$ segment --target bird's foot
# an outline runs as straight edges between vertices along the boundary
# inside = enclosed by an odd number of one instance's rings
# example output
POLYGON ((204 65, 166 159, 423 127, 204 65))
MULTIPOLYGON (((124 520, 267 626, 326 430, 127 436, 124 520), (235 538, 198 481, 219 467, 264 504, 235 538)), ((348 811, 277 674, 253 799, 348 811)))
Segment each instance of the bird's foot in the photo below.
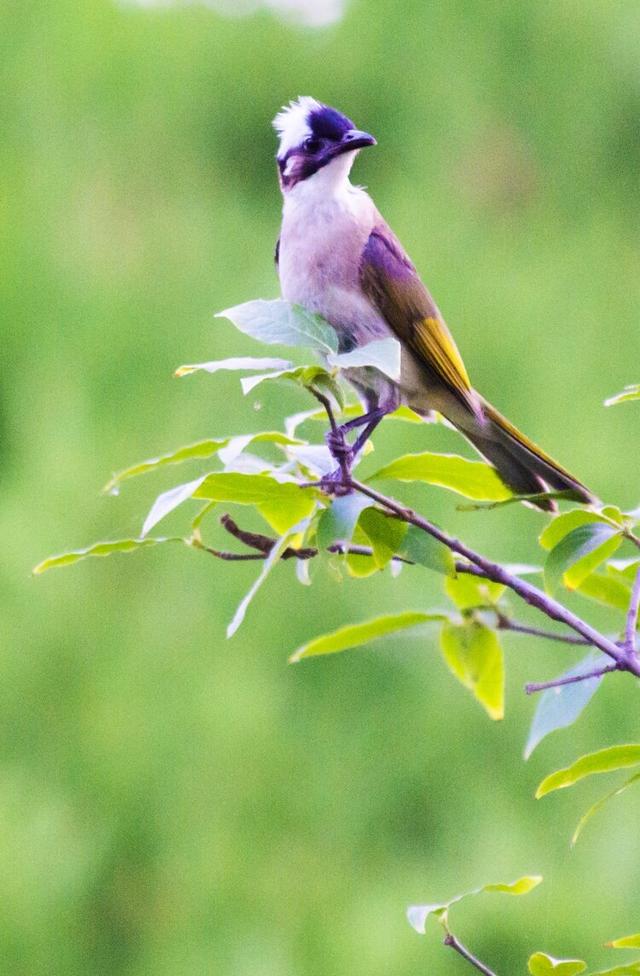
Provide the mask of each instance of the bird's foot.
POLYGON ((322 490, 329 494, 340 495, 349 494, 352 490, 350 483, 351 467, 356 453, 346 440, 345 432, 342 428, 338 427, 326 433, 326 443, 331 455, 338 465, 336 469, 322 478, 320 484, 322 490))
MULTIPOLYGON (((342 468, 338 468, 330 473, 323 476, 319 483, 319 487, 325 494, 332 495, 339 497, 352 493, 353 489, 349 480, 345 480, 345 472, 342 468)), ((346 474, 348 477, 351 473, 347 470, 346 474)))

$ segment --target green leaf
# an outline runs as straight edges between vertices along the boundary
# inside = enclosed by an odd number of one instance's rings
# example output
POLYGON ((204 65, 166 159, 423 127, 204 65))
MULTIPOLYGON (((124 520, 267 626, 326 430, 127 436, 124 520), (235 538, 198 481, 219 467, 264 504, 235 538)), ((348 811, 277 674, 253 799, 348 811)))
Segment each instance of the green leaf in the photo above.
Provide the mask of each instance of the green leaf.
POLYGON ((344 369, 367 367, 373 367, 396 381, 400 379, 401 346, 397 339, 391 337, 386 339, 372 341, 365 345, 359 346, 347 353, 328 355, 328 365, 344 369))
POLYGON ((412 905, 407 910, 407 917, 410 924, 419 934, 425 934, 426 921, 430 915, 434 915, 446 924, 449 909, 453 906, 470 897, 485 893, 501 893, 516 896, 526 895, 537 887, 543 881, 542 876, 524 876, 511 883, 488 884, 456 896, 443 903, 428 905, 412 905))
POLYGON ((365 496, 354 492, 347 495, 335 497, 330 506, 321 513, 318 523, 317 534, 317 544, 320 549, 326 549, 338 542, 349 545, 353 537, 356 525, 363 510, 371 505, 371 501, 365 496))
POLYGON ((591 775, 610 772, 618 769, 631 767, 640 764, 640 744, 624 744, 610 747, 582 756, 567 768, 561 769, 547 776, 540 784, 536 792, 536 798, 540 798, 556 790, 568 787, 591 775))
POLYGON ((292 365, 289 361, 277 358, 235 357, 227 359, 196 364, 188 364, 180 366, 173 374, 177 377, 182 377, 198 371, 203 371, 212 374, 221 370, 240 371, 246 371, 272 369, 286 369, 292 365))
POLYGON ((539 537, 540 546, 548 550, 555 548, 562 539, 576 528, 585 524, 602 523, 607 521, 598 513, 582 508, 568 511, 555 516, 547 525, 539 537))
POLYGON ((170 538, 151 538, 125 539, 113 541, 100 542, 86 548, 72 551, 49 557, 38 564, 31 572, 35 575, 39 575, 51 569, 68 566, 90 557, 103 557, 118 553, 126 553, 166 543, 177 543, 188 544, 185 539, 174 537, 170 538))
POLYGON ((601 522, 584 524, 573 529, 550 551, 545 564, 545 585, 548 592, 553 594, 562 581, 568 589, 575 589, 585 579, 603 562, 615 553, 621 544, 623 538, 619 529, 601 522))
MULTIPOLYGON (((625 792, 631 786, 640 780, 640 773, 636 773, 626 780, 624 784, 607 794, 592 805, 582 817, 577 825, 571 840, 571 846, 574 846, 588 821, 604 807, 609 801, 625 792)), ((640 942, 637 946, 640 947, 640 942)))
MULTIPOLYGON (((550 688, 540 693, 524 754, 525 760, 529 758, 536 747, 550 733, 559 729, 568 727, 575 722, 600 686, 601 677, 595 677, 578 682, 550 688)), ((608 659, 603 655, 592 652, 578 664, 563 673, 560 677, 567 678, 581 675, 607 663, 608 659)))
POLYGON ((305 388, 315 386, 325 389, 332 394, 340 405, 342 401, 342 394, 334 378, 320 365, 295 367, 288 369, 265 373, 250 377, 242 377, 241 382, 242 390, 245 396, 259 385, 271 381, 283 381, 293 382, 305 388))
POLYGON ((468 573, 459 573, 455 578, 445 580, 444 588, 447 595, 461 611, 484 607, 495 607, 506 588, 504 585, 480 578, 468 573))
POLYGON ((229 472, 211 473, 198 482, 191 497, 212 500, 233 502, 239 504, 254 505, 276 532, 282 535, 303 519, 311 515, 322 495, 316 488, 302 487, 295 483, 287 481, 279 481, 267 475, 229 472))
MULTIPOLYGON (((112 492, 120 486, 124 481, 168 465, 178 464, 186 461, 207 459, 217 454, 225 458, 224 452, 237 445, 242 445, 241 450, 253 443, 266 442, 284 445, 294 445, 304 443, 277 431, 268 431, 255 434, 204 440, 189 445, 181 447, 169 453, 145 460, 115 474, 103 489, 104 492, 112 492)), ((234 454, 240 454, 240 450, 235 450, 234 454)))
MULTIPOLYGON (((356 579, 363 579, 374 575, 380 571, 374 557, 357 554, 352 552, 348 552, 345 561, 346 566, 349 576, 356 579)), ((355 529, 352 540, 352 544, 357 546, 370 547, 370 540, 358 523, 355 529)))
POLYGON ((264 561, 259 575, 239 605, 232 620, 227 628, 227 638, 231 638, 237 631, 244 620, 248 608, 251 602, 273 568, 280 558, 283 552, 288 546, 291 539, 291 534, 287 533, 278 540, 271 550, 268 556, 264 561))
POLYGON ((295 663, 305 658, 335 653, 361 646, 375 639, 429 622, 444 620, 444 614, 407 611, 402 613, 384 615, 356 624, 344 626, 334 631, 316 638, 298 648, 289 659, 290 663, 295 663))
POLYGON ((445 623, 442 629, 440 640, 444 658, 452 673, 465 687, 469 689, 493 720, 501 720, 504 715, 504 662, 502 648, 495 632, 479 621, 470 620, 461 624, 445 623))
POLYGON ((536 952, 528 959, 528 968, 531 976, 577 976, 586 970, 587 964, 583 960, 573 959, 557 959, 543 952, 536 952))
POLYGON ((323 318, 307 311, 300 306, 291 304, 281 299, 275 300, 254 300, 217 313, 216 318, 226 318, 242 332, 263 343, 306 347, 326 353, 338 353, 338 341, 336 332, 323 318))
POLYGON ((629 559, 611 560, 607 565, 607 571, 613 578, 624 582, 629 588, 633 585, 640 567, 640 560, 634 557, 629 559))
POLYGON ((512 493, 502 482, 494 468, 481 461, 473 461, 456 455, 440 454, 428 452, 417 454, 408 454, 396 459, 372 475, 369 480, 392 479, 410 482, 419 481, 447 488, 468 498, 484 500, 503 500, 511 497, 512 493))
MULTIPOLYGON (((609 941, 610 942, 605 943, 605 947, 612 948, 640 948, 640 933, 609 941)), ((638 777, 634 777, 636 780, 638 777)))
POLYGON ((600 573, 593 572, 576 587, 576 592, 600 603, 624 611, 628 609, 630 597, 630 587, 614 577, 606 576, 600 573))
POLYGON ((408 527, 406 523, 394 518, 389 517, 381 511, 373 507, 367 507, 360 516, 358 524, 371 544, 374 562, 378 569, 383 569, 399 550, 406 535, 408 527))
POLYGON ((608 407, 611 406, 640 399, 640 385, 636 384, 631 385, 627 385, 623 391, 611 397, 604 401, 604 405, 608 407))
POLYGON ((194 497, 194 493, 204 481, 206 476, 201 477, 174 487, 160 494, 155 500, 144 522, 142 529, 142 537, 146 536, 158 523, 179 506, 188 499, 194 497))
POLYGON ((398 555, 414 563, 451 577, 455 576, 455 561, 452 553, 448 548, 414 525, 410 525, 400 547, 397 551, 398 555))

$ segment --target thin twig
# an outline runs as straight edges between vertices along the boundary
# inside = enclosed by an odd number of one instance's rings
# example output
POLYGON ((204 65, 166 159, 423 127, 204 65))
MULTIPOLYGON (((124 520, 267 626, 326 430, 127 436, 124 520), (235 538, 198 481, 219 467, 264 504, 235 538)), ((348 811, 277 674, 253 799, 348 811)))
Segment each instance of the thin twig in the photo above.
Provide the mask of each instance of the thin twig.
POLYGON ((639 566, 636 576, 632 591, 626 622, 624 649, 629 657, 634 657, 636 649, 636 632, 638 621, 638 617, 640 610, 640 568, 639 566))
POLYGON ((549 689, 577 683, 594 678, 598 678, 608 673, 615 671, 622 670, 622 666, 617 663, 601 666, 590 671, 577 675, 568 676, 544 682, 536 683, 530 683, 525 685, 525 690, 528 695, 549 689))
POLYGON ((410 509, 376 491, 368 486, 354 479, 350 479, 351 486, 387 509, 396 513, 408 523, 415 525, 454 552, 483 570, 487 578, 504 585, 520 596, 523 600, 540 611, 548 617, 564 624, 620 664, 621 670, 626 670, 640 677, 640 659, 632 659, 617 645, 553 598, 528 582, 509 573, 506 569, 475 552, 458 540, 452 537, 410 509))
POLYGON ((480 972, 486 976, 498 976, 495 972, 489 968, 478 959, 451 933, 447 933, 444 939, 444 945, 451 947, 480 972))
POLYGON ((551 631, 544 630, 519 623, 499 614, 497 623, 498 629, 523 634, 572 645, 585 646, 591 646, 591 641, 579 636, 570 634, 562 634, 551 631))

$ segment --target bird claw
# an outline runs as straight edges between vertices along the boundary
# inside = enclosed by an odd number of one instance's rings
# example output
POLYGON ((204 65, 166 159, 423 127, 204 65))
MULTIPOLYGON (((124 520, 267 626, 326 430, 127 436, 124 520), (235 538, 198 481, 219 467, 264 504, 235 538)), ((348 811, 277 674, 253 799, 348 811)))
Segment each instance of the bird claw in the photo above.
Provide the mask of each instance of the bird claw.
POLYGON ((338 427, 326 434, 325 438, 327 446, 333 458, 341 465, 350 466, 354 458, 354 453, 352 447, 347 443, 344 430, 338 427))
POLYGON ((344 481, 345 472, 339 468, 323 476, 319 483, 319 487, 325 494, 332 495, 339 497, 349 494, 353 491, 352 486, 344 481))

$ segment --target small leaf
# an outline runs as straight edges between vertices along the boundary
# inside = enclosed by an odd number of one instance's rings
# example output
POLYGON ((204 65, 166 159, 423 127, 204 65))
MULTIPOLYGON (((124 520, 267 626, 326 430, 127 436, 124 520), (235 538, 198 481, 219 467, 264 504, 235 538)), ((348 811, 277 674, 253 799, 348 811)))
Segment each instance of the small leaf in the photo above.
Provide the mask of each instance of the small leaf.
POLYGON ((394 518, 389 517, 380 510, 373 507, 367 507, 360 516, 358 524, 365 534, 371 545, 373 552, 373 560, 378 569, 383 569, 399 550, 407 533, 408 524, 394 518))
POLYGON ((253 443, 266 442, 284 445, 295 445, 303 442, 276 431, 268 431, 255 434, 204 440, 179 448, 172 452, 142 461, 114 475, 103 489, 106 493, 114 491, 125 481, 165 466, 193 460, 203 460, 218 454, 225 464, 230 458, 232 449, 236 455, 253 443), (242 445, 237 451, 234 445, 242 445))
POLYGON ((614 579, 618 579, 627 583, 629 587, 633 585, 640 567, 640 560, 634 557, 629 559, 611 560, 607 565, 607 571, 614 579))
POLYGON ((576 591, 583 596, 594 600, 606 606, 610 606, 623 611, 627 611, 630 598, 630 587, 616 578, 593 572, 576 587, 576 591))
POLYGON ((356 624, 344 626, 332 632, 316 638, 298 648, 289 658, 290 663, 295 663, 305 658, 335 653, 361 646, 381 637, 425 623, 444 619, 444 614, 406 611, 402 613, 384 615, 356 624))
POLYGON ((35 575, 39 575, 51 569, 68 566, 91 557, 103 557, 118 553, 126 553, 166 543, 177 543, 188 544, 183 538, 153 538, 125 539, 113 541, 100 542, 84 549, 76 550, 49 557, 37 565, 31 572, 35 575))
POLYGON ((330 506, 321 513, 318 524, 317 533, 317 544, 320 549, 326 549, 338 542, 349 545, 353 537, 356 525, 363 510, 371 505, 370 499, 365 496, 353 492, 347 495, 335 497, 330 506))
POLYGON ((160 494, 154 502, 144 522, 142 529, 142 537, 146 536, 153 527, 185 501, 194 496, 194 492, 204 482, 206 475, 192 481, 179 485, 160 494))
POLYGON ((611 397, 604 401, 604 405, 608 407, 611 406, 640 399, 640 385, 636 384, 625 386, 623 391, 611 397))
MULTIPOLYGON (((525 760, 529 758, 539 743, 552 732, 569 726, 575 722, 598 689, 602 677, 595 677, 578 682, 550 688, 542 692, 539 697, 524 754, 525 760)), ((581 675, 607 663, 608 659, 603 655, 592 652, 578 664, 563 673, 560 677, 567 678, 581 675)))
POLYGON ((407 917, 410 924, 419 934, 425 934, 426 921, 430 915, 434 915, 441 920, 446 918, 449 910, 453 905, 457 904, 470 897, 485 893, 501 893, 516 896, 526 895, 537 887, 543 880, 541 876, 524 876, 511 883, 495 883, 482 886, 465 893, 455 896, 446 902, 432 905, 412 905, 407 910, 407 917))
POLYGON ((557 959, 543 952, 536 952, 528 959, 528 968, 531 976, 578 976, 586 970, 587 966, 586 962, 576 959, 557 959))
POLYGON ((291 534, 287 534, 278 540, 271 550, 268 556, 264 561, 259 575, 239 605, 232 620, 227 628, 227 638, 231 638, 237 631, 241 625, 244 619, 248 608, 251 602, 282 554, 289 544, 291 539, 291 534))
POLYGON ((277 358, 235 357, 227 359, 196 364, 189 364, 181 366, 173 373, 177 377, 182 377, 198 371, 203 371, 212 374, 221 370, 236 371, 245 371, 273 369, 286 369, 292 365, 289 361, 277 358))
POLYGON ((341 394, 333 377, 320 365, 295 367, 242 378, 241 383, 243 394, 246 395, 254 390, 258 386, 266 382, 283 380, 296 383, 304 388, 308 388, 313 385, 327 386, 334 397, 340 403, 341 394))
POLYGON ((479 889, 477 893, 503 893, 515 896, 526 895, 536 888, 543 880, 541 876, 536 875, 532 876, 524 876, 513 882, 507 883, 498 883, 488 884, 479 889))
MULTIPOLYGON (((640 933, 613 940, 605 943, 605 947, 612 948, 640 948, 640 933)), ((634 779, 640 778, 637 775, 634 779)))
POLYGON ((494 468, 482 461, 472 461, 456 455, 440 454, 426 452, 418 454, 408 454, 396 459, 372 475, 369 480, 392 479, 410 482, 419 481, 447 488, 468 498, 484 500, 503 500, 511 497, 512 493, 502 482, 494 468))
POLYGON ((346 369, 364 367, 373 367, 397 382, 400 378, 401 346, 397 339, 391 337, 386 339, 376 340, 356 348, 347 353, 328 355, 328 362, 330 366, 346 369))
POLYGON ((242 332, 263 343, 307 347, 327 353, 338 353, 338 341, 336 332, 324 319, 307 311, 300 306, 290 304, 282 299, 272 300, 253 300, 218 313, 215 318, 226 318, 242 332))
MULTIPOLYGON (((622 785, 604 796, 591 806, 579 821, 572 837, 571 846, 575 845, 583 829, 590 819, 602 809, 609 801, 625 792, 631 786, 640 780, 640 772, 633 775, 622 785)), ((640 942, 637 946, 640 947, 640 942)))
POLYGON ((622 542, 622 536, 620 530, 604 523, 589 523, 577 527, 570 531, 550 552, 545 563, 545 585, 548 592, 552 594, 563 580, 568 589, 574 589, 618 549, 622 542))
POLYGON ((468 573, 459 573, 456 577, 445 581, 444 588, 446 593, 460 610, 469 610, 484 607, 495 607, 507 587, 502 584, 476 577, 468 573))
POLYGON ((467 688, 471 691, 493 720, 501 720, 504 715, 504 662, 502 648, 495 632, 477 620, 471 620, 461 624, 445 623, 441 632, 441 648, 446 662, 454 676, 467 688))
POLYGON ((398 555, 414 563, 451 577, 455 576, 455 561, 452 553, 448 548, 414 525, 410 525, 400 547, 397 551, 398 555))
POLYGON ((631 767, 640 764, 640 744, 625 744, 610 747, 582 756, 570 766, 552 773, 541 782, 536 792, 536 798, 540 798, 556 790, 568 787, 591 775, 610 772, 618 769, 631 767))
POLYGON ((281 481, 264 474, 249 474, 230 472, 221 472, 207 475, 197 483, 192 497, 254 505, 276 532, 283 534, 312 513, 322 496, 315 488, 304 488, 293 482, 281 481))
POLYGON ((600 514, 590 510, 581 508, 568 511, 555 516, 547 525, 539 537, 540 546, 548 550, 555 548, 562 539, 576 528, 586 524, 607 522, 600 514))

